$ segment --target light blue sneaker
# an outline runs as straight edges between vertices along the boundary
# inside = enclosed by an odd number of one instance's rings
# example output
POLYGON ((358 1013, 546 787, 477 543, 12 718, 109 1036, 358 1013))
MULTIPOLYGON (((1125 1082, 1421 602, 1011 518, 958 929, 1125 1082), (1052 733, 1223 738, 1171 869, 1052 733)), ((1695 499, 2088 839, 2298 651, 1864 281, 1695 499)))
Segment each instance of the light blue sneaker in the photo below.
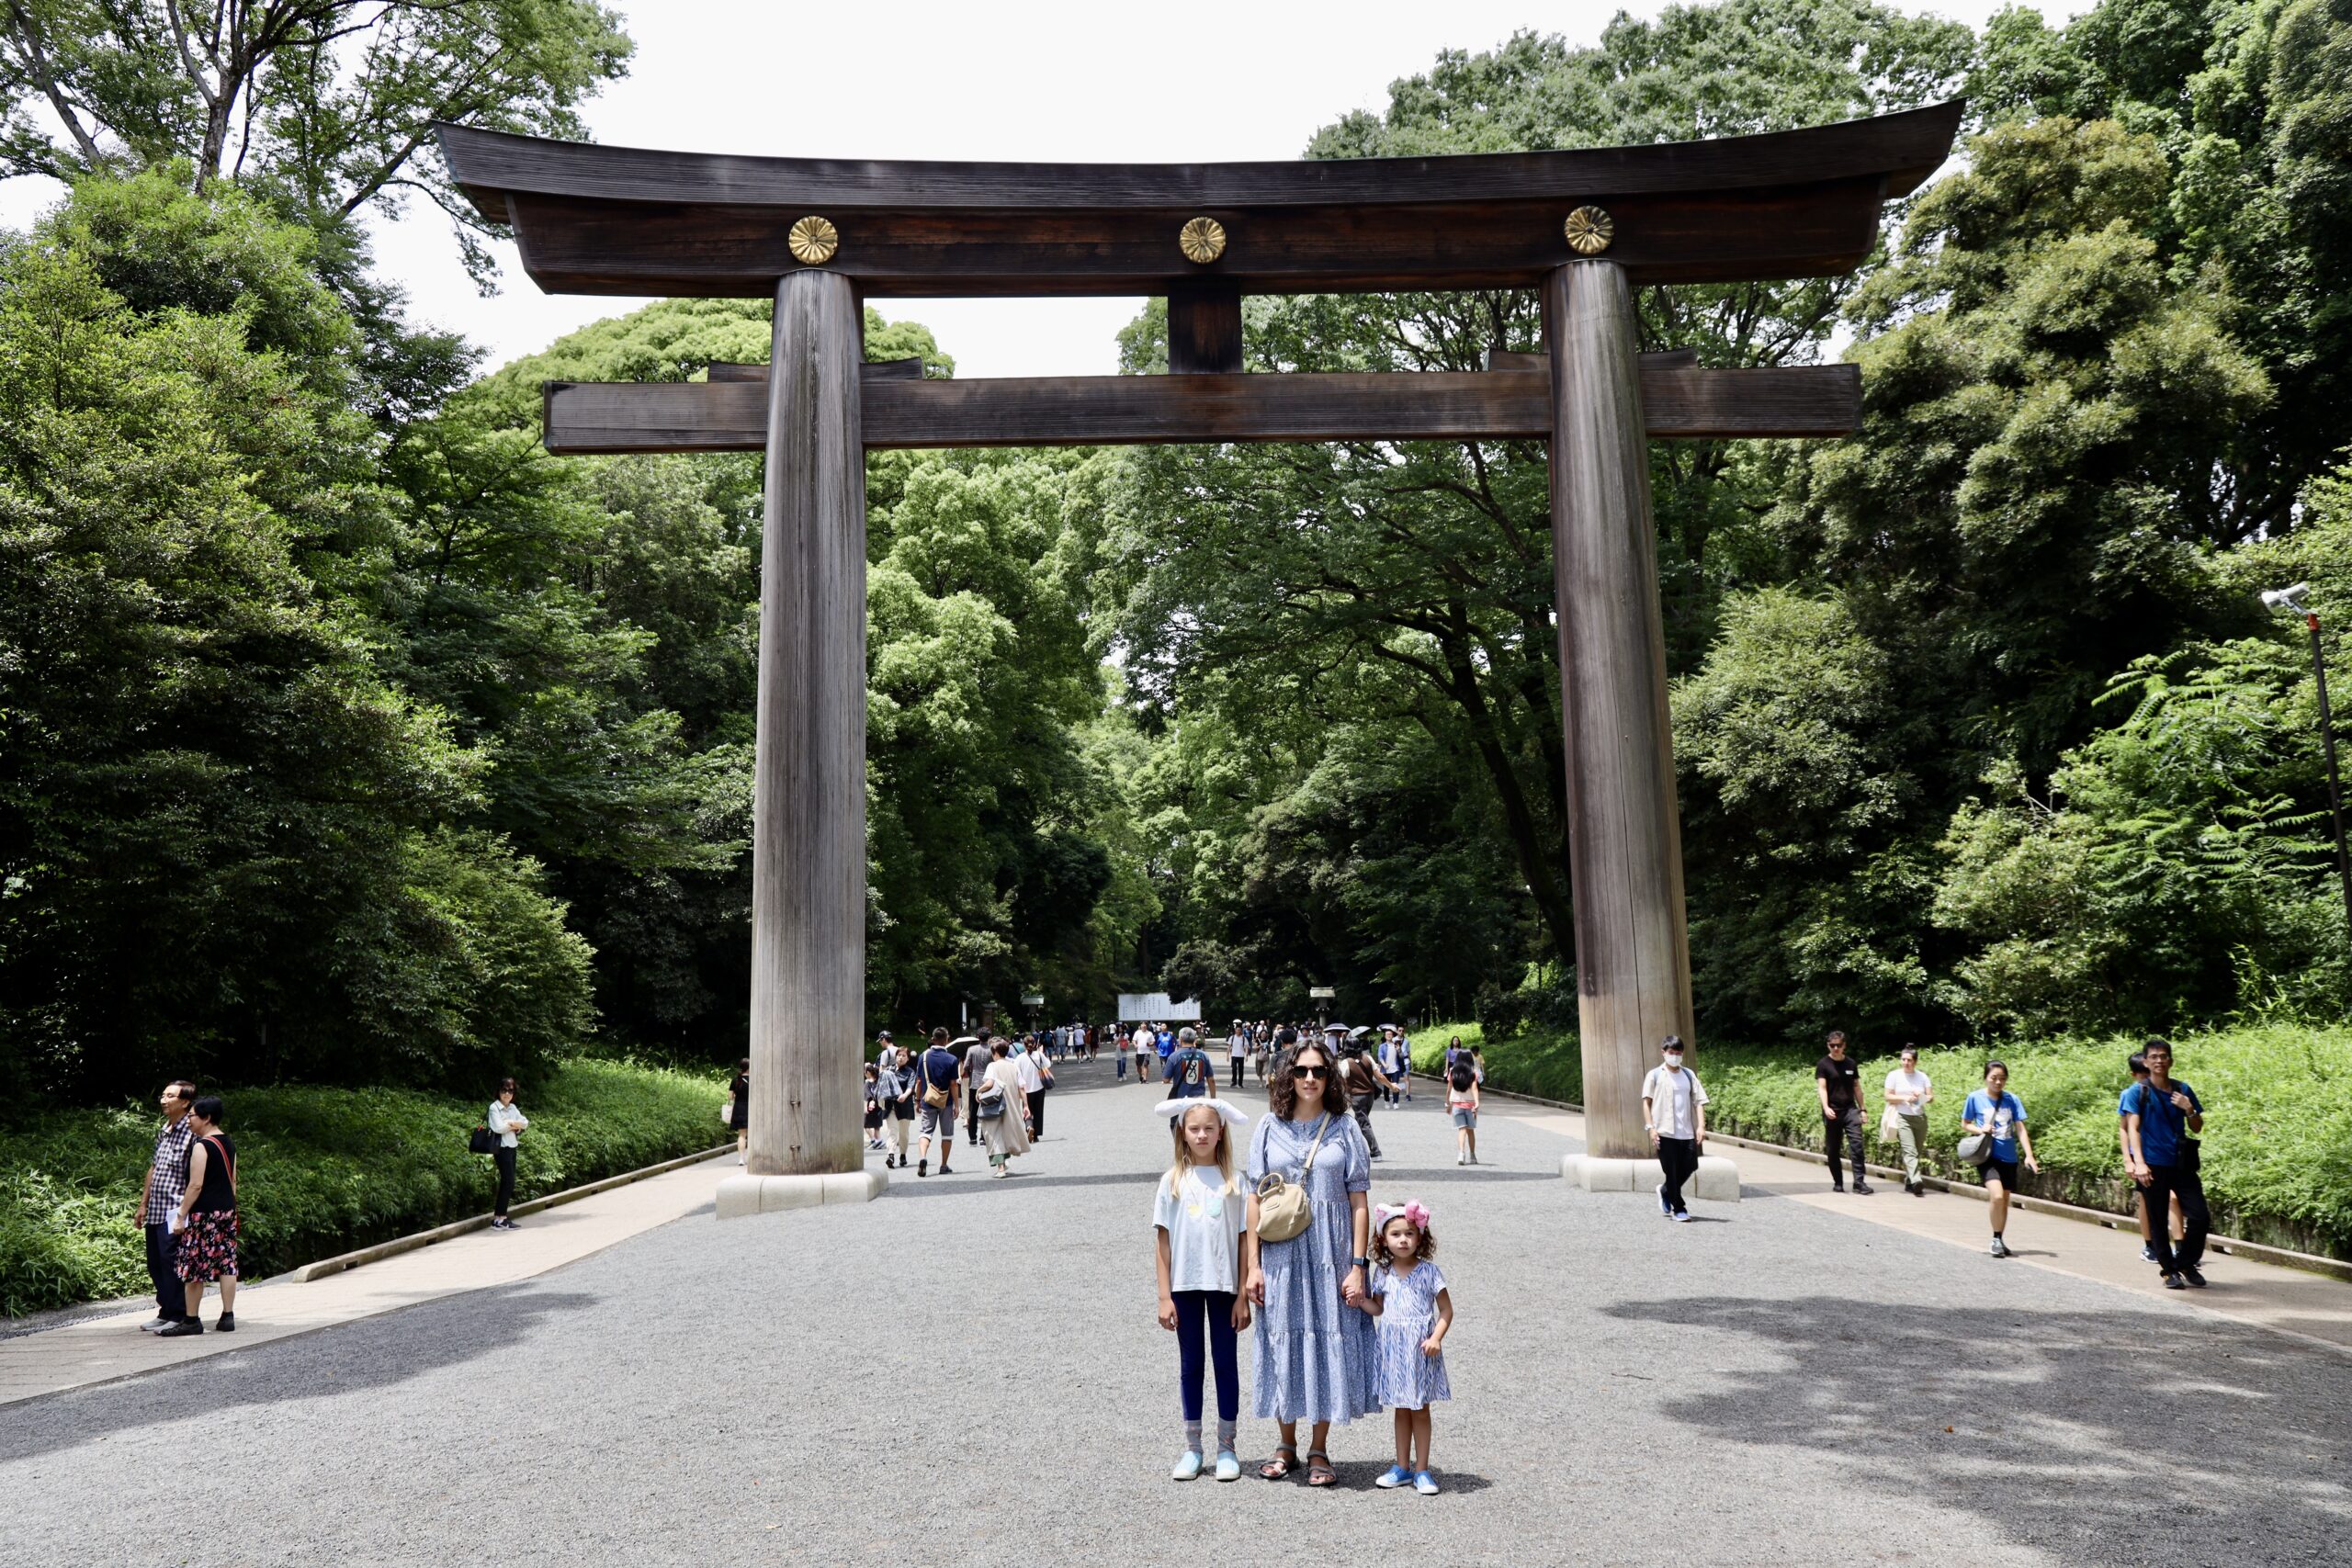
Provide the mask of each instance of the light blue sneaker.
POLYGON ((1178 1481, 1187 1481, 1197 1477, 1203 1470, 1203 1455, 1198 1451, 1187 1451, 1180 1459, 1171 1472, 1171 1479, 1178 1481))
POLYGON ((1662 1216, 1670 1221, 1673 1217, 1673 1211, 1664 1193, 1664 1183, 1662 1182, 1653 1190, 1658 1201, 1662 1216))
POLYGON ((1438 1494, 1440 1489, 1431 1472, 1425 1469, 1415 1473, 1412 1479, 1413 1488, 1418 1494, 1427 1495, 1438 1494))
POLYGON ((1410 1474, 1400 1465, 1392 1465, 1387 1471, 1375 1480, 1374 1485, 1383 1489, 1394 1489, 1408 1484, 1411 1479, 1410 1474))
POLYGON ((1219 1482, 1230 1482, 1239 1479, 1241 1472, 1241 1464, 1235 1451, 1227 1447, 1217 1451, 1215 1466, 1215 1479, 1219 1482))

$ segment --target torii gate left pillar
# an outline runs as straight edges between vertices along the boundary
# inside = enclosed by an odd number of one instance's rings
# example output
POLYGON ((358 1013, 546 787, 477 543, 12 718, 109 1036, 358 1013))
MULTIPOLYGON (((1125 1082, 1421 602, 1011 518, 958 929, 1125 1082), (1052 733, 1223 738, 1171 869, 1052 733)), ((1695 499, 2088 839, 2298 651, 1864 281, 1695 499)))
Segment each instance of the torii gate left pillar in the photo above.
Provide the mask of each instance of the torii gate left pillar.
POLYGON ((851 279, 814 267, 786 275, 776 283, 768 392, 755 763, 750 1051, 752 1090, 745 1173, 721 1180, 717 1201, 720 1217, 873 1198, 888 1185, 882 1171, 865 1168, 860 1140, 861 1069, 854 1051, 806 1049, 808 1041, 855 1042, 864 1036, 865 912, 866 514, 861 411, 862 311, 851 279))

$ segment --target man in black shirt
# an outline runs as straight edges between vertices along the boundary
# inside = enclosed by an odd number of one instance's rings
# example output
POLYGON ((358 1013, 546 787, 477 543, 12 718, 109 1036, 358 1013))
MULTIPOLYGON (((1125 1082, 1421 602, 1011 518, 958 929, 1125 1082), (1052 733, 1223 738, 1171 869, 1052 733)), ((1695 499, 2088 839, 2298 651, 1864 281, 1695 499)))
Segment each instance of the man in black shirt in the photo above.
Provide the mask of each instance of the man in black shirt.
POLYGON ((1831 1031, 1826 1038, 1826 1055, 1816 1063, 1816 1087, 1824 1120, 1826 1151, 1834 1190, 1842 1192, 1845 1189, 1839 1145, 1842 1139, 1853 1168, 1855 1193, 1867 1196, 1874 1190, 1867 1183, 1864 1135, 1865 1111, 1858 1064, 1848 1056, 1846 1037, 1842 1031, 1831 1031))

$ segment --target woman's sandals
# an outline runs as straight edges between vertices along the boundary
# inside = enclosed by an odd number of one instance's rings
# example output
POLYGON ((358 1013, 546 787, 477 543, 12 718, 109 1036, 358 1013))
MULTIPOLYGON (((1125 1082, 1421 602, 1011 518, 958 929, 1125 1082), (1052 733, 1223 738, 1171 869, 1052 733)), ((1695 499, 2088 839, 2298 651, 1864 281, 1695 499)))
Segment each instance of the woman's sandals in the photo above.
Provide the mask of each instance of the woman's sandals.
POLYGON ((1285 1479, 1300 1468, 1297 1452, 1295 1447, 1287 1445, 1278 1445, 1275 1457, 1261 1466, 1259 1473, 1261 1478, 1275 1481, 1285 1479))
POLYGON ((1306 1485, 1316 1488, 1328 1487, 1337 1484, 1338 1477, 1326 1453, 1319 1450, 1310 1450, 1307 1456, 1307 1470, 1306 1485))

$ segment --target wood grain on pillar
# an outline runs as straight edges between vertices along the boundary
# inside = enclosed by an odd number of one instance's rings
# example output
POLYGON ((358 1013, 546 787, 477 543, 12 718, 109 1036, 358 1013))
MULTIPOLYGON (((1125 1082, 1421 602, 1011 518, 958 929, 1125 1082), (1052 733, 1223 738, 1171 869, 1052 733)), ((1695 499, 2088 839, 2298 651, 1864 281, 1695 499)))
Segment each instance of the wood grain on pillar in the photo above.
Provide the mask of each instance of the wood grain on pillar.
POLYGON ((862 315, 849 278, 814 268, 785 276, 776 287, 768 403, 754 807, 749 1172, 763 1175, 845 1172, 860 1169, 865 923, 865 512, 861 412, 862 315))
POLYGON ((1665 1033, 1692 1034, 1685 910, 1664 645, 1632 299, 1626 275, 1614 262, 1575 261, 1552 272, 1543 291, 1552 358, 1553 429, 1550 476, 1569 813, 1568 828, 1588 1152, 1606 1158, 1649 1156, 1639 1087, 1665 1033))

